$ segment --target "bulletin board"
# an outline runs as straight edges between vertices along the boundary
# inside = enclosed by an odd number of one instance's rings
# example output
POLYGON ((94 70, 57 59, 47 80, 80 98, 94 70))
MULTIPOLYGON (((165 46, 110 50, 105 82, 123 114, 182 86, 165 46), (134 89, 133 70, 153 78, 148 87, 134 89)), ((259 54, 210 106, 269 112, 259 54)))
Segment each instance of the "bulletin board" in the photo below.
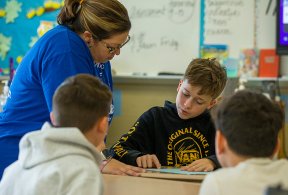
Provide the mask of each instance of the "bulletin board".
POLYGON ((20 61, 28 50, 32 47, 34 43, 38 40, 45 29, 42 29, 42 32, 38 30, 41 23, 46 22, 53 26, 56 25, 56 18, 59 12, 61 5, 62 0, 45 1, 43 0, 1 0, 0 3, 0 74, 5 75, 9 74, 9 67, 10 59, 13 59, 14 66, 16 69, 20 61))
MULTIPOLYGON (((143 1, 135 0, 119 0, 125 5, 128 10, 132 25, 130 33, 131 38, 130 42, 121 49, 121 55, 117 56, 111 61, 113 69, 120 75, 131 75, 134 73, 146 73, 146 75, 156 75, 160 72, 183 73, 185 69, 191 60, 200 56, 200 49, 203 45, 210 44, 222 44, 227 45, 230 57, 237 58, 241 49, 246 48, 275 48, 275 34, 276 16, 275 11, 276 1, 270 0, 147 0, 143 1)), ((49 2, 61 4, 62 0, 5 0, 7 1, 0 1, 0 74, 6 73, 9 66, 9 59, 13 57, 15 66, 17 68, 18 62, 39 38, 38 29, 42 21, 48 21, 53 22, 56 26, 56 18, 59 12, 59 9, 50 10, 28 19, 27 15, 32 11, 45 6, 49 2), (4 10, 7 14, 3 15, 4 10)))

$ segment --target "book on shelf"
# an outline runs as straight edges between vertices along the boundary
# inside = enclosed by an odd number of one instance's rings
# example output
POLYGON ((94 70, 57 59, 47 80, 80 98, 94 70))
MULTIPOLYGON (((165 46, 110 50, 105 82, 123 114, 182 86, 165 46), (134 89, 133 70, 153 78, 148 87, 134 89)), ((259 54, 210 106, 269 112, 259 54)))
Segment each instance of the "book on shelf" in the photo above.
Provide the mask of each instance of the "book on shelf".
POLYGON ((224 63, 222 62, 228 58, 228 46, 226 45, 208 44, 206 44, 201 46, 200 54, 201 58, 215 58, 222 64, 224 63))
POLYGON ((239 66, 239 60, 235 58, 229 58, 225 59, 223 63, 226 68, 227 73, 227 77, 230 78, 236 78, 238 76, 239 66))
POLYGON ((273 77, 277 78, 279 75, 279 57, 276 53, 276 50, 274 49, 260 49, 259 56, 259 77, 273 77))
POLYGON ((242 77, 246 78, 257 77, 258 75, 258 54, 257 50, 252 48, 247 48, 249 49, 245 49, 241 50, 239 60, 239 67, 238 76, 244 78, 242 77))

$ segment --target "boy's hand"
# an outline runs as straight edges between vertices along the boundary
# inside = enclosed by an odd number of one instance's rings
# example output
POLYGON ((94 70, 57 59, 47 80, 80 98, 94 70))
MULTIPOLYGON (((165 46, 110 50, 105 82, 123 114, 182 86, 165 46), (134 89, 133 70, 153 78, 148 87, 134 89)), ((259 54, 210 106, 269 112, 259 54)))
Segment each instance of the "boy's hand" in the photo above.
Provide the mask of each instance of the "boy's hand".
POLYGON ((147 168, 161 168, 161 165, 156 155, 155 154, 149 155, 151 154, 149 154, 141 156, 136 159, 136 164, 137 162, 138 167, 147 168))
POLYGON ((140 176, 141 173, 145 172, 145 170, 141 168, 133 166, 128 165, 121 162, 115 159, 112 159, 103 167, 102 172, 103 173, 118 175, 125 175, 136 176, 140 176))
POLYGON ((197 160, 186 166, 181 167, 181 170, 186 171, 197 172, 201 172, 205 171, 203 172, 213 171, 215 167, 215 165, 210 159, 205 158, 197 160))

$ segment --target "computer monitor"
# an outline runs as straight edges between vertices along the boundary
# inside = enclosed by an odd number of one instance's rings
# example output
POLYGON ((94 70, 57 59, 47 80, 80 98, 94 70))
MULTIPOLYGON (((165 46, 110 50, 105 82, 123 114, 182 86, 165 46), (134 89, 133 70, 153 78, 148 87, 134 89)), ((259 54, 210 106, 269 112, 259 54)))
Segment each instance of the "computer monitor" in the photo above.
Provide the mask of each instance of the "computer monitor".
POLYGON ((276 51, 278 55, 288 55, 288 0, 277 0, 277 19, 276 25, 277 23, 277 28, 276 33, 277 31, 277 40, 276 51))

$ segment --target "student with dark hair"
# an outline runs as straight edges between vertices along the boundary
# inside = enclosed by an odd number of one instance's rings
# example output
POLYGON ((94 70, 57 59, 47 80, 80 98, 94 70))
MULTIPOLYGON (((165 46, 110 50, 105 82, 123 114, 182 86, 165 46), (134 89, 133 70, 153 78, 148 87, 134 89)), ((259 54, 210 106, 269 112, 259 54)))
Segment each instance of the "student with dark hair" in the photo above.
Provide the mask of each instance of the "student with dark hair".
POLYGON ((82 74, 68 78, 58 87, 53 98, 53 108, 51 114, 52 127, 48 122, 44 124, 41 130, 28 133, 20 140, 20 151, 18 160, 6 168, 0 184, 0 195, 15 194, 27 194, 31 195, 48 194, 54 195, 61 194, 102 194, 102 180, 99 168, 102 158, 99 151, 95 148, 100 146, 106 135, 108 127, 108 116, 112 99, 112 95, 108 87, 95 77, 87 74, 82 74))
MULTIPOLYGON (((110 62, 115 56, 120 54, 120 50, 130 39, 129 34, 131 23, 126 8, 117 0, 65 0, 64 5, 57 19, 59 25, 54 28, 43 35, 27 53, 18 67, 10 87, 9 96, 3 110, 0 114, 0 179, 4 168, 16 160, 19 152, 18 146, 20 140, 25 133, 39 129, 45 121, 50 121, 49 114, 52 109, 52 97, 57 87, 68 77, 81 73, 89 74, 100 78, 112 91, 113 87, 110 62)), ((113 115, 113 104, 112 102, 109 118, 109 123, 113 115)))
POLYGON ((186 69, 183 80, 180 81, 177 90, 176 104, 166 101, 164 107, 154 107, 143 113, 126 135, 123 135, 116 144, 112 147, 116 159, 128 164, 145 168, 165 166, 180 167, 184 170, 191 171, 211 171, 219 167, 215 154, 214 139, 215 141, 215 128, 208 109, 213 107, 224 88, 227 80, 226 71, 216 59, 194 59, 186 69))
POLYGON ((262 94, 244 90, 238 92, 231 97, 223 101, 217 109, 215 122, 217 127, 216 140, 216 154, 221 165, 224 167, 206 176, 202 184, 200 191, 200 195, 226 195, 230 194, 237 195, 264 195, 266 188, 281 185, 288 190, 288 181, 287 177, 288 169, 288 161, 285 159, 279 160, 275 160, 279 147, 278 132, 282 128, 284 116, 279 106, 274 103, 262 94))

